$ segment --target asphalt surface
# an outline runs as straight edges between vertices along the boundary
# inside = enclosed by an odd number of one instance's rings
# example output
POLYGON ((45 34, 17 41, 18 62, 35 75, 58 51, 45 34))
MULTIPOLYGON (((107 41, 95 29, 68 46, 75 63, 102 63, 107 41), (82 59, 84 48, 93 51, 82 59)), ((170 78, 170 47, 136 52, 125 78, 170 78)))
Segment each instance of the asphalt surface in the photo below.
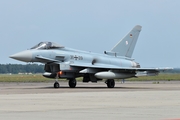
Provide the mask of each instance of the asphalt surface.
POLYGON ((61 87, 57 89, 53 88, 53 83, 0 83, 0 120, 25 120, 37 120, 41 119, 46 120, 52 119, 55 120, 63 119, 72 120, 90 120, 94 119, 101 120, 117 120, 115 119, 131 120, 180 120, 180 81, 162 81, 158 84, 154 84, 154 81, 150 81, 146 82, 127 82, 122 85, 119 81, 114 88, 107 88, 103 82, 97 83, 84 83, 78 82, 77 88, 69 88, 66 82, 60 82, 61 87))

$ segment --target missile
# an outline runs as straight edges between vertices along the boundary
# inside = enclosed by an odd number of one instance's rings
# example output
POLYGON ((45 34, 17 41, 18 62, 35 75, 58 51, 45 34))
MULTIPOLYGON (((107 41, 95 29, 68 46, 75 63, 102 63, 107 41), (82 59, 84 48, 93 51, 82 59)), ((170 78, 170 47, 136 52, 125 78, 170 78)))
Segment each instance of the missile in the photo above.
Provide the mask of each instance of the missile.
POLYGON ((101 79, 123 79, 133 77, 135 76, 135 72, 134 74, 132 73, 118 73, 110 71, 105 71, 107 72, 99 72, 95 74, 95 77, 101 79))

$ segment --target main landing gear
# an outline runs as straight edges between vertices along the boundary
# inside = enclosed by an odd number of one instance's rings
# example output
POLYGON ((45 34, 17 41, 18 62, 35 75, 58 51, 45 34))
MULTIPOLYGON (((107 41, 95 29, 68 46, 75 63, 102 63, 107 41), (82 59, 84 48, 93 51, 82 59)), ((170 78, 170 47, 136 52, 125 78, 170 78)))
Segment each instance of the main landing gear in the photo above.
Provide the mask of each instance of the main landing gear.
POLYGON ((75 78, 71 78, 70 80, 69 78, 69 87, 71 88, 75 88, 76 87, 76 83, 77 83, 75 78))
POLYGON ((106 83, 108 88, 114 88, 115 84, 115 83, 114 79, 108 79, 104 82, 106 83))

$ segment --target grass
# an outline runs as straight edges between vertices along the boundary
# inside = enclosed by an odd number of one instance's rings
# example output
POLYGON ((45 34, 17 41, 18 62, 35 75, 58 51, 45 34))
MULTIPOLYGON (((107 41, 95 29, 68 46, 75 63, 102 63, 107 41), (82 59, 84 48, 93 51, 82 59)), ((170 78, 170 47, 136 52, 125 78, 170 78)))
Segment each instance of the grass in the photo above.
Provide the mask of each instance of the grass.
POLYGON ((53 79, 50 79, 46 78, 39 74, 35 75, 0 75, 0 82, 47 82, 53 79))
MULTIPOLYGON (((4 75, 0 75, 0 82, 47 82, 54 81, 54 79, 49 79, 44 77, 40 74, 26 75, 10 75, 2 74, 4 75)), ((160 74, 157 76, 146 76, 135 78, 130 78, 125 80, 132 81, 160 81, 164 80, 167 81, 176 80, 180 80, 180 74, 160 74)), ((82 81, 82 78, 77 78, 77 81, 82 81)))

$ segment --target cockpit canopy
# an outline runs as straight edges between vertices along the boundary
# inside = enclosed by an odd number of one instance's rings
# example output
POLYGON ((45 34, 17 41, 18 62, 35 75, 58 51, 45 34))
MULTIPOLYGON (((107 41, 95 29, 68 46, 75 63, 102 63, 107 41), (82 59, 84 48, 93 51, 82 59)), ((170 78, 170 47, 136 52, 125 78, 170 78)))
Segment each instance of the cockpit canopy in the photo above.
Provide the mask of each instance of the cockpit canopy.
POLYGON ((64 47, 52 42, 40 42, 40 43, 30 49, 51 49, 60 48, 64 48, 64 47))

